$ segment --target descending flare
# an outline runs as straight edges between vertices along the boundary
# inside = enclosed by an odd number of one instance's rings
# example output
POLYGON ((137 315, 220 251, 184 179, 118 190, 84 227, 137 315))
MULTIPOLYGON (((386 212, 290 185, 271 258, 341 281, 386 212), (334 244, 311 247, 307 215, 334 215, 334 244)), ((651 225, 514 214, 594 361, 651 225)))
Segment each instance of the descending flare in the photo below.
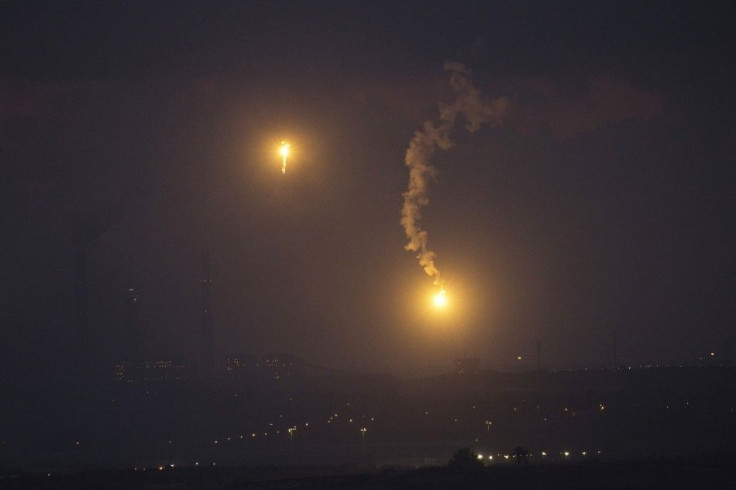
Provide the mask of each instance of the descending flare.
POLYGON ((442 289, 433 297, 433 301, 436 307, 441 308, 445 307, 447 304, 447 300, 446 293, 444 289, 442 289))
MULTIPOLYGON (((455 145, 451 138, 451 132, 459 115, 464 118, 469 132, 474 134, 483 124, 498 125, 505 114, 508 103, 506 99, 486 100, 481 93, 472 84, 469 78, 470 72, 464 65, 456 62, 445 62, 444 69, 450 73, 450 85, 457 94, 456 100, 449 104, 439 104, 439 120, 435 122, 429 121, 425 122, 422 128, 416 131, 409 144, 404 161, 409 170, 409 182, 407 190, 403 194, 404 200, 401 215, 401 222, 407 239, 406 250, 416 252, 420 265, 429 276, 434 278, 434 284, 442 289, 443 281, 435 262, 436 254, 427 247, 427 232, 420 227, 421 210, 429 203, 429 184, 437 175, 437 170, 430 164, 430 160, 436 149, 449 150, 455 145)), ((444 294, 444 288, 440 294, 444 294)))
POLYGON ((282 174, 285 174, 286 169, 287 157, 289 154, 290 144, 285 141, 281 141, 281 146, 279 152, 282 156, 283 157, 282 164, 282 174))

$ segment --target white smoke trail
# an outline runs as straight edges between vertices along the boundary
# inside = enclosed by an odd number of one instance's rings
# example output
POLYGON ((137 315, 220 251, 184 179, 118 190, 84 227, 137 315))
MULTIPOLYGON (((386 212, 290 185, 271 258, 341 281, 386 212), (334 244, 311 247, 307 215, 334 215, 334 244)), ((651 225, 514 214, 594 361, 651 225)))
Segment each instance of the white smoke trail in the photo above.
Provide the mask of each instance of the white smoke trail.
POLYGON ((459 115, 465 119, 467 132, 474 133, 484 124, 499 125, 508 107, 508 99, 485 100, 481 92, 474 87, 469 78, 471 73, 462 63, 446 62, 444 68, 450 75, 450 85, 457 94, 457 98, 450 104, 440 104, 438 122, 427 121, 420 130, 416 131, 406 152, 405 163, 409 168, 409 182, 407 190, 403 194, 404 200, 401 215, 401 223, 404 228, 408 242, 405 246, 406 250, 416 252, 420 265, 430 277, 434 277, 434 284, 442 287, 443 281, 435 262, 436 254, 427 247, 427 232, 420 227, 421 209, 429 203, 429 184, 436 176, 436 169, 430 164, 430 160, 436 149, 449 150, 454 144, 451 138, 451 132, 459 115))

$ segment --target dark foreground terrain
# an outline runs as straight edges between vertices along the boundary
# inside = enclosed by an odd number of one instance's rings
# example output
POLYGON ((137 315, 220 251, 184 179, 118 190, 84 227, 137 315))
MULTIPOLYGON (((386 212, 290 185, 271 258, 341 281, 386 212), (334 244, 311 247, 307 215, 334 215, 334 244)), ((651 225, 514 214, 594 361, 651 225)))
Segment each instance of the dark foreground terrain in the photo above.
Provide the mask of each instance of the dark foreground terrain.
POLYGON ((274 467, 420 467, 445 465, 457 448, 466 447, 493 463, 502 462, 517 445, 529 450, 532 461, 582 463, 594 458, 600 462, 651 460, 705 460, 712 456, 736 461, 736 367, 701 366, 515 373, 482 372, 471 375, 450 374, 409 380, 385 375, 334 373, 330 375, 272 378, 232 377, 153 380, 128 383, 82 383, 61 379, 38 386, 32 383, 0 384, 0 393, 13 403, 0 403, 0 473, 13 468, 41 474, 115 468, 128 469, 147 467, 274 467))
POLYGON ((436 467, 417 469, 385 469, 380 471, 348 467, 322 468, 198 468, 130 470, 105 470, 66 474, 7 474, 0 476, 0 488, 17 489, 178 489, 284 489, 288 488, 323 489, 564 489, 721 489, 736 488, 736 471, 729 461, 710 461, 692 462, 668 460, 656 461, 531 465, 512 465, 463 470, 436 467))

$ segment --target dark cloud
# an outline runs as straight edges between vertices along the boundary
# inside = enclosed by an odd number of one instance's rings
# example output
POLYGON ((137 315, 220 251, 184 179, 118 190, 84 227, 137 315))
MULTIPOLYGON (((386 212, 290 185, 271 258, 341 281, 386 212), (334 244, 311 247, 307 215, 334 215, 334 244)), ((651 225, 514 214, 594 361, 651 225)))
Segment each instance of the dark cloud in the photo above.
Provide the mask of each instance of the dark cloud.
POLYGON ((490 84, 495 91, 512 94, 513 108, 509 123, 513 127, 523 132, 547 131, 559 137, 568 137, 593 131, 605 123, 619 123, 631 119, 650 120, 661 113, 665 97, 658 93, 654 93, 633 87, 629 81, 606 78, 592 78, 582 84, 582 87, 548 79, 516 79, 490 84))

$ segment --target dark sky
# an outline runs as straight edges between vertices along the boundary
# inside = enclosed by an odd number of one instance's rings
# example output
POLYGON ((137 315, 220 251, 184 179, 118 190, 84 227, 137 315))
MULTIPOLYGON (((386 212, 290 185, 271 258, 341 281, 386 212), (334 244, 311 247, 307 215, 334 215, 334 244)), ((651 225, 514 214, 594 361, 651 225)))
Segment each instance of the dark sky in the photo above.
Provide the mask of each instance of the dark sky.
POLYGON ((217 355, 287 351, 321 365, 408 374, 445 371, 460 352, 480 357, 485 368, 533 368, 534 341, 541 340, 545 365, 554 368, 609 365, 613 331, 618 332, 620 360, 625 363, 685 362, 709 351, 723 352, 724 339, 733 339, 736 316, 736 161, 733 32, 728 2, 429 2, 425 1, 199 2, 23 2, 0 3, 0 202, 2 231, 2 360, 5 372, 39 373, 67 362, 74 351, 73 224, 87 223, 96 236, 89 255, 91 341, 99 358, 120 356, 126 287, 133 284, 141 293, 141 319, 157 354, 196 357, 199 321, 199 253, 207 248, 211 255, 217 355), (476 87, 490 99, 507 97, 511 106, 501 125, 468 134, 458 125, 455 148, 434 155, 439 174, 422 221, 448 286, 453 307, 439 315, 427 302, 433 286, 405 245, 399 217, 408 172, 403 160, 410 139, 424 121, 436 119, 438 103, 454 99, 442 66, 448 59, 466 64, 476 87), (286 175, 281 175, 277 144, 286 137, 295 151, 286 175))

